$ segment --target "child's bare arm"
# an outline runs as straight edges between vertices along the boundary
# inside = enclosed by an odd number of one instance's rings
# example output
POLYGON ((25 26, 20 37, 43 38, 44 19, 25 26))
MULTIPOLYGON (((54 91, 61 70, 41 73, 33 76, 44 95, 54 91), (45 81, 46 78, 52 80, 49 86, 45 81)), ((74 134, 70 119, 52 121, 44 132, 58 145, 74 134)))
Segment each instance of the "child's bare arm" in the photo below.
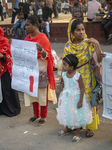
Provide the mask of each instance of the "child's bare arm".
POLYGON ((82 106, 83 98, 85 89, 84 88, 83 80, 82 79, 82 75, 81 77, 80 75, 79 79, 78 83, 79 81, 80 93, 80 100, 78 104, 77 108, 81 108, 82 106))
POLYGON ((64 82, 62 77, 62 73, 59 81, 62 88, 63 91, 64 86, 64 82))

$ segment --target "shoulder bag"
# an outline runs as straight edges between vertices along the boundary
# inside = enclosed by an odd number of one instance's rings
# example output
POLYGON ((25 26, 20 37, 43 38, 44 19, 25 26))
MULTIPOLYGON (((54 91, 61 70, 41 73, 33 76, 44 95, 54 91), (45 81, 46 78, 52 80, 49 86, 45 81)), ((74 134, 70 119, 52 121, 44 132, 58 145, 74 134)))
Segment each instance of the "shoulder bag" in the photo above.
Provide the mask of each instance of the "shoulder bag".
MULTIPOLYGON (((92 106, 96 106, 96 107, 100 104, 100 100, 102 97, 102 87, 97 81, 96 87, 92 90, 91 95, 91 104, 92 106)), ((91 83, 91 89, 92 87, 92 77, 91 66, 90 57, 89 50, 88 48, 88 52, 89 64, 90 73, 91 83)))
POLYGON ((47 72, 39 71, 39 83, 38 88, 46 88, 48 84, 48 77, 47 72))

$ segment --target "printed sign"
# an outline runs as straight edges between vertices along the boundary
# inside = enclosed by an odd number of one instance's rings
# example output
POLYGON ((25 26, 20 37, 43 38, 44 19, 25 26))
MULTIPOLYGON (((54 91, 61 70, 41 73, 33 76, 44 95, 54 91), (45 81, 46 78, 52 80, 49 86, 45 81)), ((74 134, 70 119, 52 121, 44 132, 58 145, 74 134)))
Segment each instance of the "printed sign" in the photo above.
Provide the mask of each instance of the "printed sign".
POLYGON ((106 56, 107 57, 103 58, 103 79, 102 77, 103 81, 103 106, 104 104, 103 109, 103 115, 101 116, 108 118, 108 119, 112 119, 112 53, 106 53, 105 52, 106 56))
POLYGON ((8 9, 12 9, 12 3, 7 3, 8 5, 8 9))
POLYGON ((38 84, 39 72, 38 65, 37 52, 36 43, 34 42, 25 41, 21 40, 12 39, 11 48, 11 52, 13 61, 12 74, 12 88, 19 91, 24 92, 34 97, 37 97, 38 93, 38 84))

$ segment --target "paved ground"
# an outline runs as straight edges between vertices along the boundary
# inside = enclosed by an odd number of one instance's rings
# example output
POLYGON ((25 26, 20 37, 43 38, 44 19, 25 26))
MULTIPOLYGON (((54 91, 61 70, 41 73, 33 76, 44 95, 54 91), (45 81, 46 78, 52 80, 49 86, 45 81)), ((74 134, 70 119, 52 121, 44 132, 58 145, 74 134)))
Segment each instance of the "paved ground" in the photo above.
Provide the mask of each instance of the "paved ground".
MULTIPOLYGON (((73 143, 71 142, 73 135, 74 137, 74 132, 73 132, 69 135, 61 137, 57 135, 59 130, 64 129, 62 128, 64 127, 59 125, 57 120, 56 119, 56 112, 55 107, 56 109, 57 105, 53 106, 52 102, 49 102, 48 112, 48 116, 46 124, 43 126, 38 127, 36 122, 32 124, 28 124, 28 121, 31 116, 33 116, 33 111, 32 106, 28 107, 24 107, 24 101, 22 101, 21 104, 21 114, 15 117, 10 118, 5 116, 0 116, 1 121, 0 122, 0 150, 112 150, 112 121, 102 117, 103 105, 101 102, 100 107, 100 121, 99 130, 96 131, 94 137, 90 138, 86 138, 85 135, 85 129, 81 130, 81 134, 82 138, 80 142, 73 143)), ((51 45, 52 49, 56 50, 57 54, 60 56, 62 56, 64 45, 64 43, 51 43, 51 45)), ((101 49, 104 51, 112 52, 111 47, 111 45, 107 46, 105 46, 101 45, 101 49)), ((58 86, 58 77, 55 71, 56 82, 58 86)), ((23 93, 19 93, 20 99, 23 99, 23 93)), ((59 85, 57 89, 58 91, 59 89, 59 85)))

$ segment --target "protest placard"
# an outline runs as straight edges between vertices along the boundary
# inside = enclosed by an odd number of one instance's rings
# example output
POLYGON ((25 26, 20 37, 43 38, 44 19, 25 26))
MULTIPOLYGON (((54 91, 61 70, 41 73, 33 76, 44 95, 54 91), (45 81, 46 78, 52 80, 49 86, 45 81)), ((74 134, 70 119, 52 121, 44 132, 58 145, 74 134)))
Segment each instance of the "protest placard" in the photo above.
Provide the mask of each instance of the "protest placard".
POLYGON ((37 97, 38 93, 38 85, 39 71, 38 67, 37 52, 36 43, 34 42, 25 41, 21 40, 12 39, 11 48, 11 52, 13 61, 12 74, 12 88, 19 91, 24 92, 34 97, 37 97))
POLYGON ((107 57, 103 58, 103 79, 102 77, 103 81, 103 115, 101 116, 108 118, 108 119, 112 119, 112 53, 106 53, 105 52, 106 56, 107 57))

